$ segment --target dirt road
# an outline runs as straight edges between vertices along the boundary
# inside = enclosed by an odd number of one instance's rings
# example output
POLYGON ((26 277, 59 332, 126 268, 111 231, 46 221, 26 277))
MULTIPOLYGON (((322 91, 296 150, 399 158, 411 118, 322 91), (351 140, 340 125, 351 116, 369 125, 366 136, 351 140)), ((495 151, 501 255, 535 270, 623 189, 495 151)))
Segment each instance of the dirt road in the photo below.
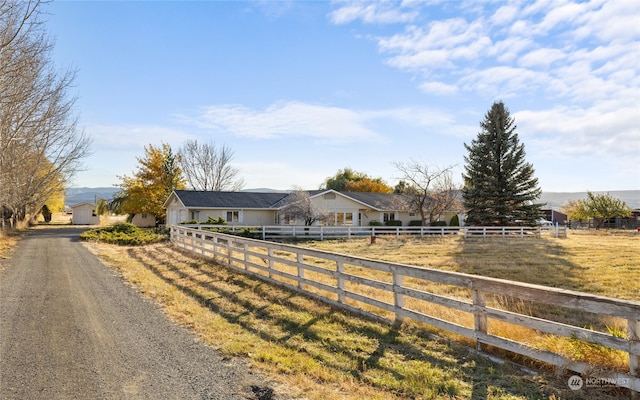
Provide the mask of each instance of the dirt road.
POLYGON ((223 360, 217 352, 201 343, 188 331, 171 323, 152 302, 145 300, 78 242, 80 229, 36 229, 22 240, 0 274, 0 399, 258 399, 270 391, 264 381, 240 362, 223 360))

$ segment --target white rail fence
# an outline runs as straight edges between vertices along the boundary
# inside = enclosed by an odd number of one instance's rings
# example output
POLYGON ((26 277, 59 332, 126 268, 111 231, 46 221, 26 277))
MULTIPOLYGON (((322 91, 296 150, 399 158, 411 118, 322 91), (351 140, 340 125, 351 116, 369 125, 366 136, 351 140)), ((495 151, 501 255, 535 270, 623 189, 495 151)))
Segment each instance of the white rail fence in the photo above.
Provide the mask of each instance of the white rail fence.
POLYGON ((452 332, 474 341, 478 348, 488 345, 589 376, 595 369, 594 365, 572 360, 560 354, 535 348, 530 344, 500 335, 515 327, 528 333, 523 336, 545 334, 565 337, 585 343, 595 344, 628 354, 628 372, 599 373, 599 378, 640 393, 640 302, 610 298, 579 292, 452 272, 435 270, 350 256, 179 226, 171 226, 171 240, 176 246, 214 260, 233 269, 285 287, 358 314, 388 322, 410 319, 452 332), (557 309, 569 314, 583 314, 595 321, 603 317, 626 325, 626 334, 612 334, 535 316, 535 306, 542 310, 557 309), (509 307, 508 304, 528 304, 523 307, 509 307))
POLYGON ((482 227, 466 226, 462 227, 440 226, 436 227, 428 226, 314 226, 288 225, 260 226, 242 226, 226 225, 186 224, 181 226, 197 229, 210 229, 222 232, 243 232, 250 233, 252 237, 267 240, 279 240, 292 238, 325 240, 325 239, 348 238, 362 236, 400 235, 427 236, 439 235, 443 236, 450 235, 462 235, 466 238, 477 237, 485 238, 491 236, 528 237, 539 237, 546 235, 557 237, 567 237, 567 228, 563 226, 537 227, 482 227))

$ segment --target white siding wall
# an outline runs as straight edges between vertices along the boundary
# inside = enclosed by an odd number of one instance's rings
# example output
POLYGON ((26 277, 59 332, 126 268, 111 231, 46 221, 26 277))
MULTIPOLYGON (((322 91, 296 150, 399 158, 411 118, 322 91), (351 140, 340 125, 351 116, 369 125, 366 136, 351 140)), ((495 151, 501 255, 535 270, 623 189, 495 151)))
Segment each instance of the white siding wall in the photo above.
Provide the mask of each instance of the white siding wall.
POLYGON ((72 207, 72 224, 77 225, 97 225, 101 222, 99 216, 92 216, 95 209, 95 205, 91 204, 81 204, 76 206, 72 207))
POLYGON ((361 204, 352 200, 346 198, 336 193, 329 193, 326 195, 320 195, 311 199, 312 202, 319 211, 324 214, 333 213, 333 221, 327 221, 327 225, 346 225, 357 226, 359 222, 358 219, 359 211, 362 206, 361 204))

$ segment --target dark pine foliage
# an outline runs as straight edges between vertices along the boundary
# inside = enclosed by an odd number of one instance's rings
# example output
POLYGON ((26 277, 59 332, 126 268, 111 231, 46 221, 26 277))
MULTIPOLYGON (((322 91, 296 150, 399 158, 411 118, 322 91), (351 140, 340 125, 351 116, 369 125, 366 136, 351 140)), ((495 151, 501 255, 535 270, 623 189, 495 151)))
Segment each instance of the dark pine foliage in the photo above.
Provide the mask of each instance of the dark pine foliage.
POLYGON ((462 192, 464 205, 467 210, 466 225, 495 225, 499 226, 518 225, 534 225, 542 215, 540 208, 542 204, 536 203, 542 192, 534 175, 534 168, 530 163, 526 163, 524 145, 520 144, 514 121, 503 102, 495 102, 480 124, 482 130, 470 145, 465 144, 468 154, 465 158, 464 188, 462 192))

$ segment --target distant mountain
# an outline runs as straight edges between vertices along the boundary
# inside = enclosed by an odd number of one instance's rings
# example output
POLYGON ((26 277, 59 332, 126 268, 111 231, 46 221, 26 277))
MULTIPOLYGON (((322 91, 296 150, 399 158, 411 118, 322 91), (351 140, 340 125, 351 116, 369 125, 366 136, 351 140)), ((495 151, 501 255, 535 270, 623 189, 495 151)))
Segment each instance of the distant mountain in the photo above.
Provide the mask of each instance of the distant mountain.
MULTIPOLYGON (((569 200, 574 200, 585 199, 587 196, 587 192, 543 192, 541 198, 541 203, 547 203, 547 208, 557 210, 569 200)), ((617 198, 625 202, 632 209, 640 209, 640 190, 626 190, 624 191, 593 191, 593 193, 604 194, 609 193, 612 197, 617 198)))
POLYGON ((95 204, 96 200, 101 198, 106 200, 110 200, 114 194, 121 190, 120 188, 112 187, 105 187, 91 188, 83 187, 81 188, 70 188, 65 191, 65 205, 70 206, 85 202, 95 204))
POLYGON ((265 193, 283 193, 290 192, 290 190, 282 190, 266 188, 254 188, 250 189, 244 189, 240 191, 246 192, 265 193))

